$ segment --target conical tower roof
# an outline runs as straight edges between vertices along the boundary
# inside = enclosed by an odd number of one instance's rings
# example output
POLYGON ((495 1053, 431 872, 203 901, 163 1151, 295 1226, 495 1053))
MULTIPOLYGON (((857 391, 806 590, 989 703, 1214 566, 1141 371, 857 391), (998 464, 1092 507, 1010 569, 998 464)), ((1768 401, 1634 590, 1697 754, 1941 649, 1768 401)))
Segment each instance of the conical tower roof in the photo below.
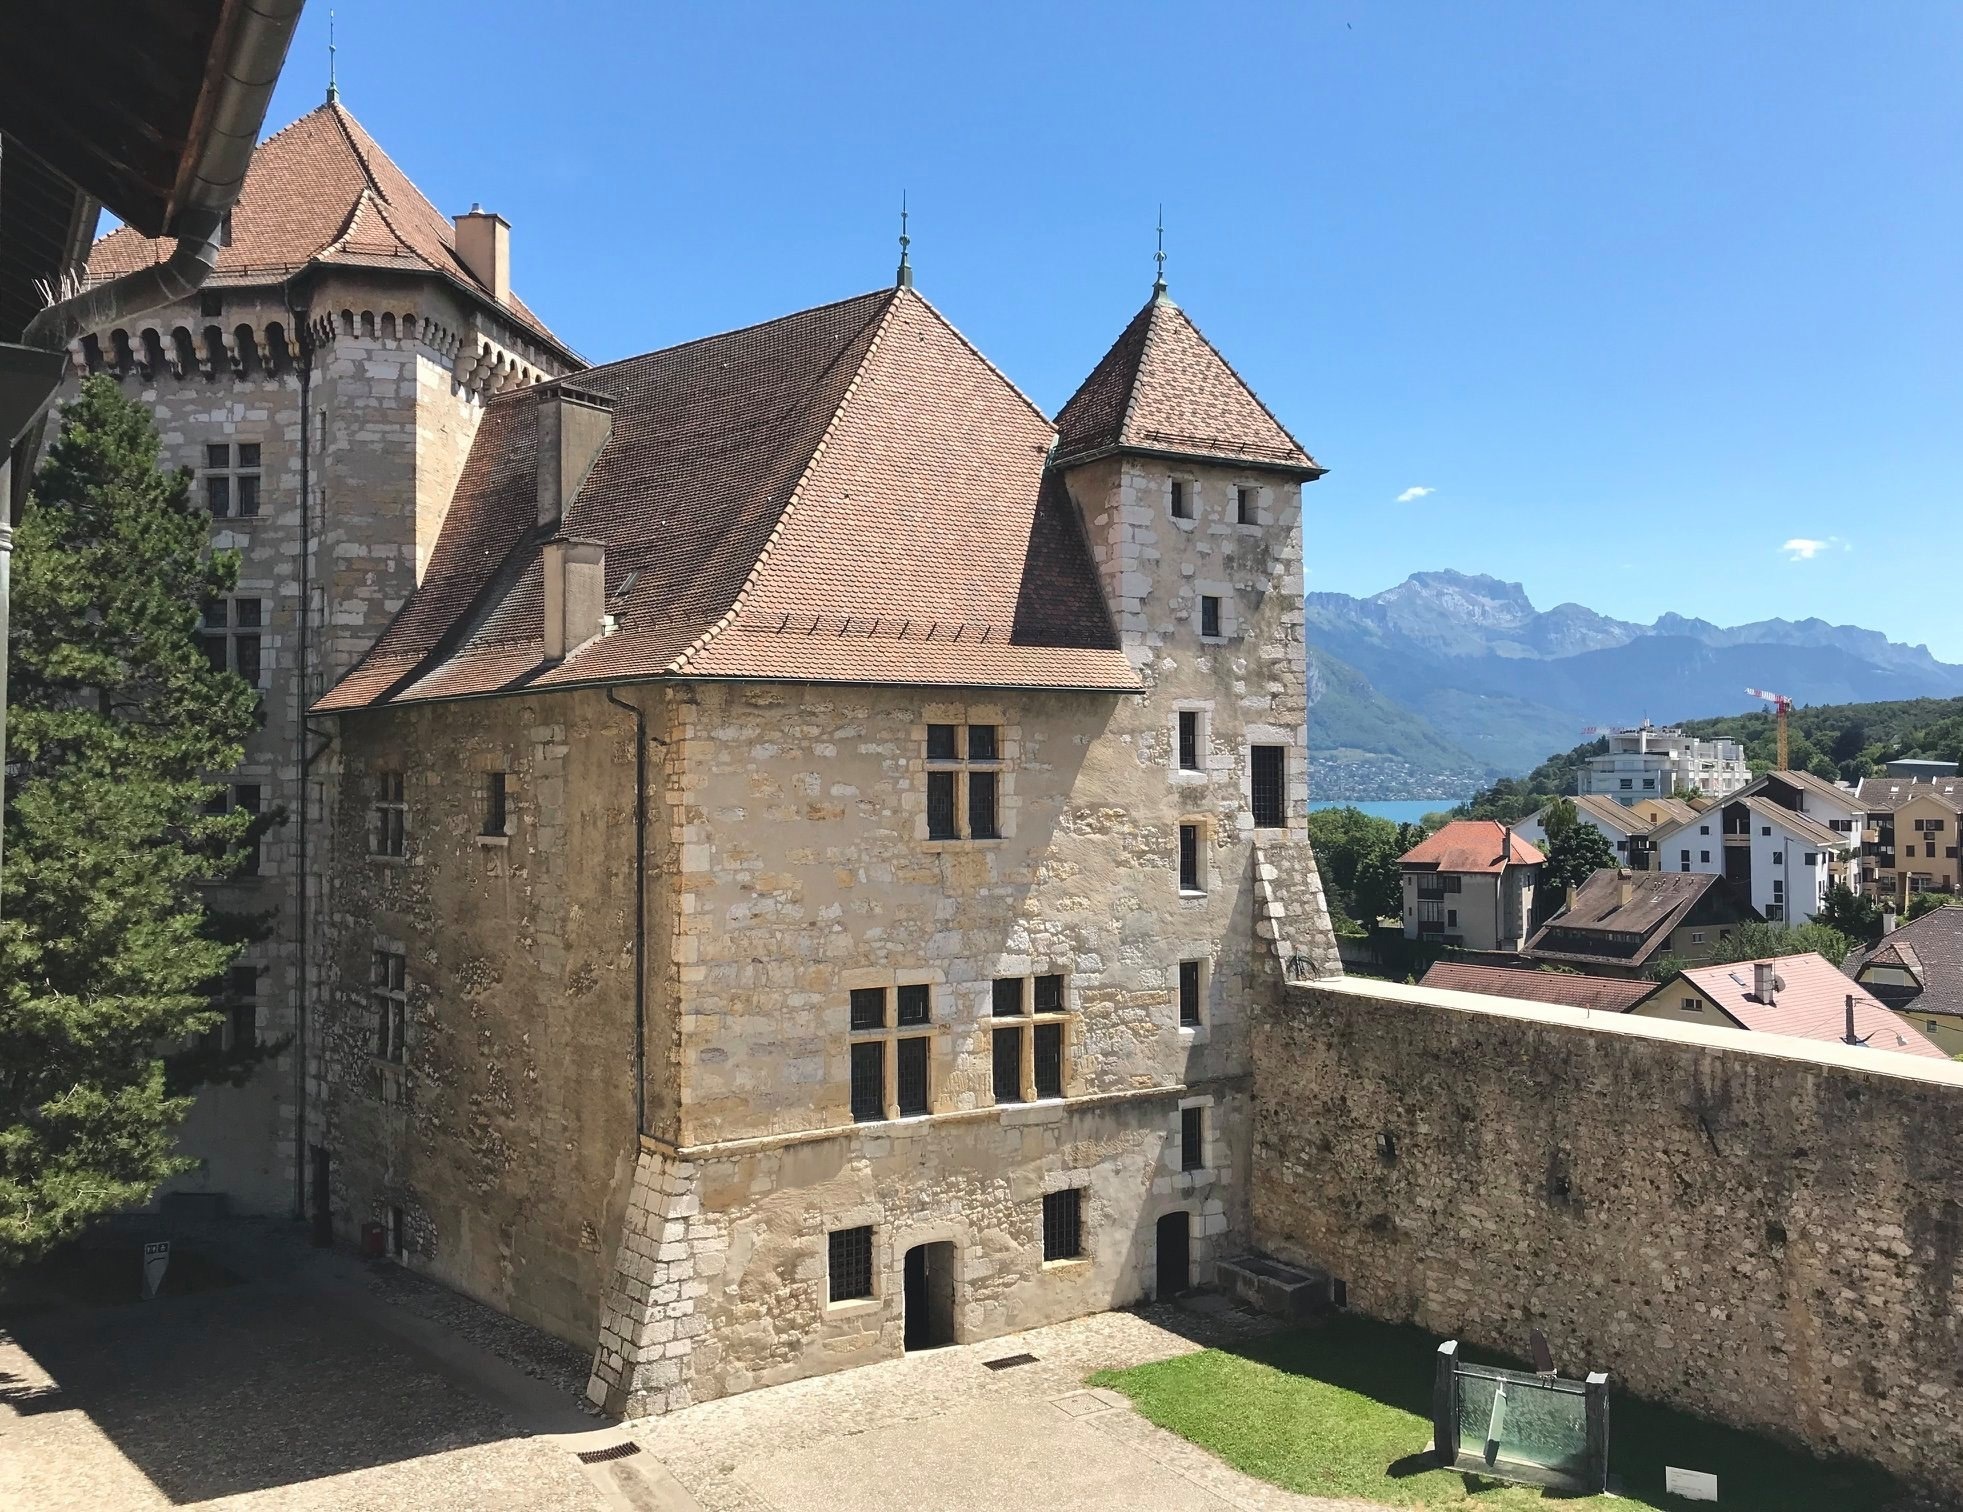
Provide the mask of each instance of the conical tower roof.
POLYGON ((1233 462, 1314 478, 1323 471, 1251 390, 1178 305, 1162 293, 1154 293, 1057 417, 1057 463, 1068 465, 1116 452, 1134 452, 1190 459, 1233 462))

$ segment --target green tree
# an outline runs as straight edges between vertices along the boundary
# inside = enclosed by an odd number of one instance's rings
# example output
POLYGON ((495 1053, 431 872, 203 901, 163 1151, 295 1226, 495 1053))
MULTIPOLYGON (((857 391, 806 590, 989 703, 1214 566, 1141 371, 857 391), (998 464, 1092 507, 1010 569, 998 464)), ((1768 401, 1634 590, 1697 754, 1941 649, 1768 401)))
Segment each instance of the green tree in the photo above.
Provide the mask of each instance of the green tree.
POLYGON ((207 552, 209 518, 191 503, 188 474, 158 471, 159 442, 146 414, 107 377, 91 378, 63 413, 60 433, 36 478, 17 537, 0 955, 0 1262, 34 1256, 104 1213, 146 1200, 161 1181, 187 1164, 174 1150, 174 1133, 191 1103, 159 1050, 176 1049, 219 1023, 212 994, 247 929, 208 916, 197 884, 236 871, 256 833, 251 815, 206 812, 219 789, 206 775, 235 768, 257 715, 257 696, 238 676, 212 668, 197 637, 203 607, 235 584, 236 558, 207 552))
POLYGON ((1544 807, 1541 814, 1541 827, 1550 846, 1580 823, 1578 808, 1572 800, 1566 797, 1551 799, 1544 807))
POLYGON ((1836 930, 1851 940, 1871 944, 1880 939, 1882 924, 1882 910, 1879 901, 1874 896, 1854 892, 1843 883, 1836 882, 1831 886, 1814 922, 1836 930))
POLYGON ((1911 894, 1903 917, 1904 922, 1915 919, 1940 907, 1954 903, 1953 895, 1937 892, 1920 892, 1911 894))
POLYGON ((1867 733, 1865 725, 1859 720, 1854 720, 1842 726, 1833 739, 1830 749, 1830 754, 1836 763, 1851 762, 1862 753, 1867 744, 1867 733))
POLYGON ((1403 906, 1402 872, 1397 860, 1402 850, 1387 846, 1364 858, 1360 863, 1352 896, 1358 921, 1367 924, 1382 918, 1401 918, 1403 906))
POLYGON ((1663 958, 1651 964, 1649 975, 1662 980, 1688 965, 1706 965, 1761 960, 1810 952, 1817 953, 1838 967, 1854 946, 1846 934, 1817 920, 1795 926, 1752 920, 1733 926, 1727 938, 1720 940, 1708 958, 1691 964, 1676 958, 1663 958))
POLYGON ((1542 883, 1551 888, 1559 898, 1569 886, 1578 887, 1597 870, 1617 867, 1618 861, 1610 843, 1600 830, 1589 824, 1575 823, 1556 837, 1551 837, 1546 851, 1547 864, 1543 870, 1542 883))

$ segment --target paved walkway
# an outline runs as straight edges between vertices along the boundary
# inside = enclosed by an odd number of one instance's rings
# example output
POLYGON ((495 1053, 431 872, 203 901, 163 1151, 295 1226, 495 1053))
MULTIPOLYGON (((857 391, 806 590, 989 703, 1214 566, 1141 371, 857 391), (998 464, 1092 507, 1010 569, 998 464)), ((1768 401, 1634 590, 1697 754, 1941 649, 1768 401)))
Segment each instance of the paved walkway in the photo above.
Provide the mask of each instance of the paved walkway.
POLYGON ((1121 1395, 1084 1387, 1089 1372, 1163 1357, 1266 1327, 1231 1309, 1161 1308, 1089 1318, 983 1344, 954 1347, 698 1406, 667 1417, 612 1425, 582 1411, 583 1354, 397 1269, 307 1249, 290 1225, 231 1224, 208 1238, 209 1251, 246 1278, 239 1284, 145 1304, 0 1306, 0 1508, 96 1512, 218 1503, 236 1509, 544 1509, 548 1512, 981 1512, 1153 1508, 1157 1512, 1359 1512, 1363 1505, 1294 1496, 1246 1477, 1138 1417, 1121 1395), (1026 1352, 1035 1361, 996 1371, 983 1363, 1026 1352), (590 1464, 581 1453, 628 1449, 590 1464))

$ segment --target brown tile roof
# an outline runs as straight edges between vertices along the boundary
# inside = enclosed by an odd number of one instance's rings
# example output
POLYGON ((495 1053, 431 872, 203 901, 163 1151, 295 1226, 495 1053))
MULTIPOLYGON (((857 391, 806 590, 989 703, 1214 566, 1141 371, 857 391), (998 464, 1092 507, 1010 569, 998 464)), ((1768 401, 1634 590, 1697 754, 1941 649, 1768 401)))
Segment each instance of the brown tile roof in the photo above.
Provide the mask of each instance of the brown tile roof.
POLYGON ((496 691, 668 676, 1138 691, 1139 683, 1112 630, 1094 565, 1069 498, 1045 464, 1053 433, 1045 418, 912 290, 885 290, 577 374, 577 386, 613 401, 613 433, 565 516, 563 531, 605 543, 609 605, 618 627, 554 665, 542 661, 543 592, 535 493, 537 389, 499 396, 488 406, 423 583, 363 661, 316 706, 322 711, 496 691))
MULTIPOLYGON (((342 105, 333 101, 307 113, 256 148, 231 217, 231 243, 220 249, 211 284, 269 283, 315 263, 395 268, 441 275, 489 302, 490 294, 455 253, 453 222, 436 209, 342 105)), ((175 244, 123 226, 98 239, 89 257, 89 279, 101 280, 165 260, 175 244)), ((570 352, 514 294, 504 310, 551 347, 570 357, 570 352)))
POLYGON ((1694 915, 1709 912, 1718 919, 1758 918, 1757 914, 1737 904, 1715 873, 1629 872, 1630 897, 1626 905, 1621 899, 1622 872, 1607 868, 1596 871, 1577 890, 1573 903, 1552 917, 1527 941, 1523 952, 1537 959, 1638 967, 1666 945, 1673 931, 1694 915))
POLYGON ((1755 994, 1755 962, 1746 961, 1684 970, 1657 989, 1653 996, 1663 1001, 1685 980, 1713 1001, 1738 1027, 1759 1032, 1843 1043, 1846 1030, 1846 998, 1854 997, 1854 1033, 1872 1048, 1948 1060, 1944 1052, 1816 953, 1806 953, 1773 958, 1770 963, 1784 983, 1765 1003, 1755 994))
POLYGON ((1057 460, 1069 464, 1119 450, 1238 462, 1315 478, 1323 472, 1176 304, 1160 294, 1142 308, 1057 417, 1057 460))
POLYGON ((1921 986, 1910 987, 1878 982, 1862 982, 1863 989, 1898 1011, 1963 1018, 1963 905, 1944 905, 1900 926, 1873 948, 1850 956, 1842 969, 1857 982, 1867 967, 1896 967, 1912 973, 1921 986))
POLYGON ((1827 849, 1844 849, 1856 843, 1852 835, 1834 831, 1821 821, 1787 808, 1768 798, 1751 797, 1739 800, 1755 816, 1782 827, 1789 833, 1803 840, 1827 849))
POLYGON ((1498 873, 1508 865, 1539 865, 1546 857, 1533 844, 1510 834, 1508 827, 1495 821, 1455 820, 1445 825, 1398 858, 1401 867, 1460 873, 1498 873))
POLYGON ((1963 777, 1914 778, 1885 776, 1864 778, 1859 789, 1859 801, 1868 813, 1891 813, 1913 798, 1933 796, 1955 810, 1963 811, 1963 777))
POLYGON ((1745 789, 1743 793, 1756 794, 1771 780, 1776 780, 1794 788, 1810 792, 1843 808, 1857 811, 1860 807, 1860 798, 1855 790, 1824 779, 1809 771, 1801 770, 1774 769, 1766 773, 1745 789))
POLYGON ((1594 976, 1574 972, 1488 966, 1440 960, 1432 965, 1421 980, 1420 986, 1619 1013, 1652 994, 1655 984, 1651 981, 1594 976))

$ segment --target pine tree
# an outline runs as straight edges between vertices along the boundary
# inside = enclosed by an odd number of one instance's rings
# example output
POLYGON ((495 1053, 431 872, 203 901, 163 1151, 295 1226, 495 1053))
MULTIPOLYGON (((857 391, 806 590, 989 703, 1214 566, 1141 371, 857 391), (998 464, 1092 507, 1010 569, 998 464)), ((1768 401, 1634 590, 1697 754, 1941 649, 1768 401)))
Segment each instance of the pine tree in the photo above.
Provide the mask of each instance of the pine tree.
POLYGON ((258 695, 233 673, 213 668, 198 637, 203 608, 236 584, 236 556, 207 551, 209 517, 191 503, 189 474, 158 471, 159 441, 146 413, 105 377, 90 378, 64 414, 59 435, 37 475, 16 539, 3 877, 0 881, 0 1264, 37 1255, 102 1214, 141 1202, 186 1163, 175 1151, 175 1131, 191 1104, 164 1058, 219 1023, 213 988, 238 955, 242 931, 208 915, 197 884, 237 871, 266 819, 207 810, 220 788, 208 778, 236 767, 257 717, 258 695))

